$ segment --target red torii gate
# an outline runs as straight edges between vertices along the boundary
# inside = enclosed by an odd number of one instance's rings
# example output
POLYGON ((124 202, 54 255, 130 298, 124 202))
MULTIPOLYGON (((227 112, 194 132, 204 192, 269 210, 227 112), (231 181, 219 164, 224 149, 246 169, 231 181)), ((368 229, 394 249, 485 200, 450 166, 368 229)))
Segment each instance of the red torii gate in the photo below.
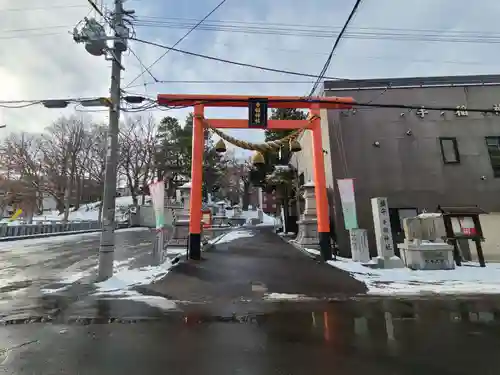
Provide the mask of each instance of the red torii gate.
POLYGON ((276 96, 266 97, 260 96, 208 95, 159 94, 157 98, 158 105, 174 107, 194 107, 191 180, 190 215, 188 251, 190 259, 197 260, 201 259, 202 179, 204 143, 204 130, 207 125, 212 128, 255 129, 273 129, 277 130, 298 129, 307 129, 312 131, 313 162, 319 240, 321 253, 324 260, 331 260, 329 208, 326 185, 320 111, 322 109, 350 109, 355 102, 353 98, 347 97, 308 98, 298 97, 276 96), (204 119, 204 107, 249 107, 249 120, 241 119, 204 119), (310 109, 310 120, 268 120, 267 108, 287 108, 310 109))

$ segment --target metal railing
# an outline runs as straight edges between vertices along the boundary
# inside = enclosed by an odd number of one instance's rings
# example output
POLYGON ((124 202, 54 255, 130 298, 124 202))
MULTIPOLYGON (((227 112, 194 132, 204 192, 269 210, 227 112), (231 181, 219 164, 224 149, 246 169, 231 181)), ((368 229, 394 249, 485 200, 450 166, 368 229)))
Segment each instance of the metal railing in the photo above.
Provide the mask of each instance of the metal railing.
POLYGON ((0 241, 4 240, 22 238, 41 237, 54 235, 89 232, 101 230, 101 223, 94 221, 80 221, 77 222, 41 224, 37 223, 30 224, 10 225, 0 225, 0 241))

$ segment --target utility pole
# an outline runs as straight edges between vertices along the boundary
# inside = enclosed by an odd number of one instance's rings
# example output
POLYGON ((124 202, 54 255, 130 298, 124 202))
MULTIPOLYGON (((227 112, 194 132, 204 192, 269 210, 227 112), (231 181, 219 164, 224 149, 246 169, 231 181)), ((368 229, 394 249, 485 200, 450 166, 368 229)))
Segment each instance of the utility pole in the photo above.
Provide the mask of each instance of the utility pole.
MULTIPOLYGON (((102 206, 102 230, 100 242, 98 280, 102 281, 107 279, 113 275, 115 235, 115 206, 117 179, 118 147, 121 90, 120 86, 122 66, 122 53, 126 51, 129 35, 129 29, 125 26, 124 17, 132 15, 135 11, 123 9, 123 3, 127 0, 115 0, 110 25, 115 35, 108 36, 104 27, 94 18, 84 18, 84 26, 79 30, 76 26, 73 32, 73 38, 76 43, 84 43, 86 51, 94 56, 105 56, 105 60, 112 60, 110 98, 101 98, 92 101, 86 106, 104 105, 109 107, 109 125, 107 133, 106 160, 102 206), (113 47, 109 48, 107 42, 113 40, 113 47)), ((65 107, 67 103, 56 101, 44 103, 44 105, 56 108, 65 107)), ((93 0, 87 1, 102 18, 107 18, 93 0)))
POLYGON ((113 275, 113 270, 115 243, 115 205, 117 181, 118 149, 118 143, 120 112, 120 103, 121 91, 120 86, 122 66, 121 62, 122 58, 122 54, 127 48, 127 43, 128 31, 124 25, 123 20, 124 11, 123 8, 123 0, 115 0, 115 10, 112 18, 114 34, 113 47, 111 52, 112 64, 110 98, 108 138, 106 160, 103 199, 103 214, 101 238, 100 237, 99 259, 98 280, 102 281, 107 279, 113 275))

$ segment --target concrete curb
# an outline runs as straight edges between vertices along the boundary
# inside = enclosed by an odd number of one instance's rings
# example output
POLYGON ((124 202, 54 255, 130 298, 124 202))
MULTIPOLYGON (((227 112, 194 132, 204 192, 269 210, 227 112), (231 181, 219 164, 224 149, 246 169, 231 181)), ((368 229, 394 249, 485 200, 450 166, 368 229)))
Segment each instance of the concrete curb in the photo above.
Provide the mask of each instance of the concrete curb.
POLYGON ((312 254, 309 252, 304 248, 298 244, 293 240, 289 241, 286 241, 305 255, 316 261, 323 261, 321 257, 322 256, 319 256, 312 254))
POLYGON ((291 245, 295 248, 302 252, 303 254, 316 261, 322 261, 321 257, 319 256, 314 255, 310 253, 301 246, 294 241, 296 240, 289 240, 284 237, 285 236, 279 236, 279 235, 277 236, 285 242, 291 245))

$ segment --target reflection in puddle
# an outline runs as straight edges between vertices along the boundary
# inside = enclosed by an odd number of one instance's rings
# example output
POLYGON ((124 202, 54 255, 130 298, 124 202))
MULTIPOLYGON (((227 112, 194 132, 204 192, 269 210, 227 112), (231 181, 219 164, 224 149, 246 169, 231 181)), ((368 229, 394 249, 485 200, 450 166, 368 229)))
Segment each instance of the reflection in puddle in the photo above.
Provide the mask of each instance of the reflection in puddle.
MULTIPOLYGON (((78 325, 90 325, 84 329, 70 327, 70 333, 86 333, 77 339, 64 341, 64 345, 75 345, 73 352, 79 359, 83 354, 102 353, 111 349, 117 353, 125 353, 106 363, 122 363, 133 357, 136 361, 142 354, 145 364, 157 363, 158 373, 166 368, 164 357, 171 355, 169 364, 182 362, 182 366, 199 365, 193 373, 315 374, 357 374, 367 372, 373 375, 404 374, 495 374, 500 363, 500 357, 496 353, 500 343, 500 300, 474 300, 466 301, 444 300, 381 300, 336 302, 308 307, 304 304, 271 304, 272 310, 265 313, 218 315, 201 310, 188 312, 180 310, 167 312, 129 301, 103 299, 63 312, 55 323, 61 322, 78 325), (189 351, 196 351, 196 362, 183 355, 189 351), (230 366, 242 371, 222 371, 221 366, 230 366), (292 311, 295 305, 301 305, 300 310, 292 311), (88 332, 92 332, 92 340, 88 339, 88 332)), ((103 361, 106 356, 92 356, 94 361, 103 361)), ((50 356, 60 353, 50 345, 50 356)), ((39 360, 47 361, 44 354, 39 360)), ((19 317, 19 323, 27 323, 19 317)))

